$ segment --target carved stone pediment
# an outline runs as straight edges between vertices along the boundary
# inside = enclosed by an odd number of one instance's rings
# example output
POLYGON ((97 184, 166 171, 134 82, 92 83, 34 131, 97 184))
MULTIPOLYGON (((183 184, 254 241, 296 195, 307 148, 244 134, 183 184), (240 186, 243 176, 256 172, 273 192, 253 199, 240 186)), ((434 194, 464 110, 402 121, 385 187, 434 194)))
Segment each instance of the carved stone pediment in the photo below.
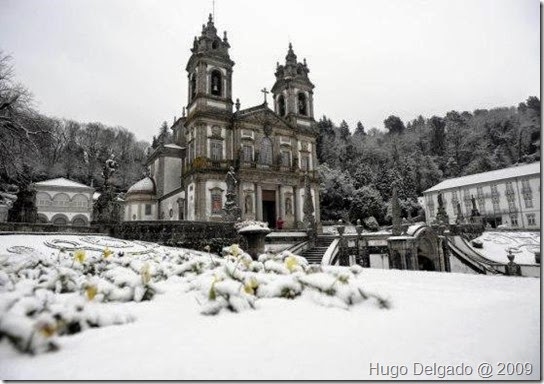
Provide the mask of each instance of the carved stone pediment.
POLYGON ((249 109, 242 111, 238 114, 236 118, 237 122, 243 122, 250 123, 266 127, 268 126, 286 129, 293 129, 289 124, 270 109, 266 106, 261 106, 249 109))

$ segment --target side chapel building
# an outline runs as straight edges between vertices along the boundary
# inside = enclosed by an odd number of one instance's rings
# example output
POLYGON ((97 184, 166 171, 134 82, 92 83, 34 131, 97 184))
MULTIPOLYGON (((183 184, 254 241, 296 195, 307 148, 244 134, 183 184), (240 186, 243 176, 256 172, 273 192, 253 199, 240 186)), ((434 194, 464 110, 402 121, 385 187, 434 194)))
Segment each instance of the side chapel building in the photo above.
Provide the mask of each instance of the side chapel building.
POLYGON ((234 62, 229 55, 230 46, 226 33, 220 38, 210 14, 207 24, 203 26, 200 37, 195 37, 186 69, 188 76, 188 104, 183 116, 172 125, 174 144, 159 144, 148 158, 149 175, 135 184, 128 190, 125 200, 125 220, 181 220, 222 221, 222 211, 226 197, 226 174, 230 166, 235 166, 238 183, 238 204, 241 209, 242 219, 266 221, 272 229, 279 216, 284 222, 284 228, 301 228, 304 217, 303 210, 305 187, 305 175, 308 175, 316 222, 320 224, 319 189, 317 170, 316 140, 317 136, 313 102, 313 85, 308 76, 309 70, 305 59, 299 63, 290 43, 284 66, 277 63, 271 98, 272 110, 266 100, 267 89, 263 89, 265 100, 263 104, 240 110, 240 102, 232 100, 232 78, 234 62))

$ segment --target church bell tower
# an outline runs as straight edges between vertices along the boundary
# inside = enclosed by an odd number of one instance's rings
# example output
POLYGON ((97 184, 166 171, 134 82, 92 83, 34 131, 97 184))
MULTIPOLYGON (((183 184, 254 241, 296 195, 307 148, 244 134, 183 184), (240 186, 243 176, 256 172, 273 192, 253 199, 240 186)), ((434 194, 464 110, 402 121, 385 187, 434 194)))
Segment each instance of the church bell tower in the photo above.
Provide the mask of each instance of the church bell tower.
POLYGON ((222 40, 217 34, 212 15, 210 13, 207 24, 203 25, 201 35, 195 38, 191 50, 192 54, 185 69, 188 73, 188 102, 187 111, 189 116, 196 111, 210 111, 232 113, 232 69, 235 63, 230 59, 229 52, 230 45, 225 31, 222 40))
POLYGON ((308 76, 309 70, 305 58, 302 63, 297 61, 297 57, 290 42, 286 58, 285 65, 277 64, 275 75, 276 81, 271 91, 273 95, 275 112, 282 117, 294 124, 308 126, 314 122, 313 99, 313 90, 314 86, 308 76))

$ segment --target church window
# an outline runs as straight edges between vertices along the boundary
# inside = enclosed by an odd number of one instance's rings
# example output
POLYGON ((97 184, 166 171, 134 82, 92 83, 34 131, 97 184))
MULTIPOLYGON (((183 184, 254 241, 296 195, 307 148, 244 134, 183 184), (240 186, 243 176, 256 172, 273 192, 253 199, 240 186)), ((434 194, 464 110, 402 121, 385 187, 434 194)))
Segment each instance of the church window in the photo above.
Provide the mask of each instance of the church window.
POLYGON ((306 95, 303 93, 299 93, 298 96, 298 111, 300 115, 307 116, 307 108, 306 95))
POLYGON ((273 162, 272 145, 270 138, 266 137, 265 136, 262 140, 261 144, 260 159, 260 163, 266 165, 272 165, 273 162))
POLYGON ((253 161, 253 146, 251 145, 243 145, 242 149, 243 153, 243 162, 249 163, 253 161))
POLYGON ((217 40, 216 40, 214 41, 213 41, 212 45, 212 49, 214 49, 214 50, 218 48, 219 45, 217 40))
POLYGON ((211 140, 210 146, 211 152, 211 160, 214 161, 221 161, 223 156, 223 144, 222 140, 211 140))
POLYGON ((211 191, 211 213, 214 214, 221 214, 222 210, 222 194, 220 189, 216 188, 211 191))
POLYGON ((308 154, 302 154, 301 157, 301 169, 304 171, 309 171, 310 169, 310 159, 308 154))
POLYGON ((280 95, 278 98, 278 111, 280 116, 285 116, 286 112, 285 103, 285 99, 283 95, 280 95))
POLYGON ((193 100, 196 95, 196 75, 194 72, 191 76, 190 83, 191 100, 193 100))
POLYGON ((284 167, 290 167, 291 165, 291 152, 287 150, 282 150, 281 153, 281 165, 284 167))
POLYGON ((151 204, 145 204, 145 215, 151 215, 152 213, 152 208, 151 204))
POLYGON ((222 92, 222 79, 221 72, 218 70, 213 70, 211 73, 211 94, 217 96, 221 96, 222 92))
POLYGON ((534 226, 536 225, 535 214, 527 214, 526 217, 527 217, 527 221, 529 226, 534 226))
POLYGON ((510 215, 511 222, 511 226, 514 227, 518 227, 519 225, 518 221, 518 217, 517 214, 513 214, 515 215, 510 215))

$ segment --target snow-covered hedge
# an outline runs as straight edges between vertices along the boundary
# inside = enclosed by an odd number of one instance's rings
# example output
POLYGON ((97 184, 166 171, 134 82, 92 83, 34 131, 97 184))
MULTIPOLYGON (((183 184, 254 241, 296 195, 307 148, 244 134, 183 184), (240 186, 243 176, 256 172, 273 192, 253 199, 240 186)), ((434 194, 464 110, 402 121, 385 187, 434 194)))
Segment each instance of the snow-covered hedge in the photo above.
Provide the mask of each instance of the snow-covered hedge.
POLYGON ((88 328, 127 323, 135 318, 121 311, 121 306, 108 303, 151 300, 160 290, 155 283, 175 277, 196 293, 203 315, 215 315, 224 310, 236 312, 257 308, 257 300, 273 297, 291 299, 304 295, 319 304, 347 309, 352 305, 370 299, 383 308, 389 308, 388 301, 363 289, 363 269, 359 267, 324 267, 308 264, 305 259, 285 251, 278 254, 262 254, 257 262, 235 244, 223 249, 222 257, 209 253, 158 248, 146 254, 132 254, 128 255, 105 248, 102 252, 86 252, 82 250, 67 252, 61 249, 55 255, 34 254, 28 257, 0 256, 0 339, 7 338, 18 350, 31 354, 54 350, 59 347, 58 337, 83 331, 88 328))

